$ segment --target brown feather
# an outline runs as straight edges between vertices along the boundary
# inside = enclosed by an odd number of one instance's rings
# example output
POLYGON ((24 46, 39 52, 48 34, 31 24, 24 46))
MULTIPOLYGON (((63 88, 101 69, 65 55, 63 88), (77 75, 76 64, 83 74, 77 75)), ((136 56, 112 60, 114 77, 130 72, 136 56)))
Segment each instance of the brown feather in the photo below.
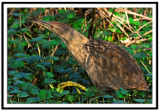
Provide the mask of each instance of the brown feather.
POLYGON ((115 44, 110 42, 106 42, 98 39, 94 40, 95 39, 91 40, 86 44, 86 47, 88 47, 90 51, 89 57, 88 58, 87 71, 89 75, 93 81, 94 85, 100 89, 104 89, 109 88, 116 90, 119 90, 119 88, 129 89, 134 88, 136 88, 140 90, 148 90, 148 86, 145 81, 143 77, 143 73, 138 64, 132 56, 122 48, 119 46, 115 44))

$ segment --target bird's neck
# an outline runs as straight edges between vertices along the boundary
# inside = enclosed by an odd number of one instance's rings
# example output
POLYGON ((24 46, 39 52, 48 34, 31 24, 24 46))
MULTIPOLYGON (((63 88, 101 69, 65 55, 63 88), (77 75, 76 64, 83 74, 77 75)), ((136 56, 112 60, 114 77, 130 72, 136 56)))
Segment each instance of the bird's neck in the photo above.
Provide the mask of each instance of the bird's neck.
POLYGON ((69 51, 74 58, 81 64, 84 62, 85 56, 85 44, 90 40, 75 30, 74 29, 70 29, 70 31, 69 31, 60 37, 64 42, 67 46, 69 50, 69 51))
POLYGON ((60 36, 60 38, 66 42, 66 45, 72 45, 77 46, 78 45, 79 46, 85 44, 90 40, 84 36, 77 31, 71 28, 69 29, 67 30, 69 31, 67 31, 60 36))

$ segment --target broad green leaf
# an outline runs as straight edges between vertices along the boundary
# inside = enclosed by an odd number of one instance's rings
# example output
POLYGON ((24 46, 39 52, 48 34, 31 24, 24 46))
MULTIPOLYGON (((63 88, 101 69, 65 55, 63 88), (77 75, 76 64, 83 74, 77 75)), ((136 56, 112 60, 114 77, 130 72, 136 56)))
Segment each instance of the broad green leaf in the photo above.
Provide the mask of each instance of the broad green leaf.
POLYGON ((21 92, 19 95, 19 97, 28 97, 29 96, 27 92, 21 92))
POLYGON ((131 47, 134 49, 138 49, 138 45, 132 45, 131 47))
POLYGON ((35 95, 39 94, 39 89, 37 88, 33 88, 35 89, 31 89, 30 92, 31 94, 35 95))
POLYGON ((9 62, 8 66, 13 69, 20 68, 24 67, 24 62, 22 61, 13 60, 9 62))
POLYGON ((40 42, 44 40, 42 37, 36 37, 38 38, 34 38, 33 37, 32 42, 40 42))
POLYGON ((11 34, 16 34, 16 30, 12 29, 9 29, 8 32, 9 36, 11 34))
POLYGON ((44 83, 53 83, 57 81, 54 79, 49 78, 45 78, 44 83))
POLYGON ((123 45, 122 49, 123 48, 133 56, 134 54, 134 53, 130 47, 124 47, 123 45))
POLYGON ((139 20, 136 20, 132 23, 135 25, 140 26, 141 24, 139 20))
POLYGON ((145 99, 133 99, 134 101, 140 103, 144 103, 145 101, 145 99))
POLYGON ((124 96, 120 93, 121 92, 117 90, 115 91, 117 96, 120 98, 124 98, 124 96))
POLYGON ((40 90, 40 94, 39 92, 38 97, 40 100, 41 101, 45 99, 46 99, 46 91, 44 90, 40 90))
POLYGON ((38 98, 36 98, 30 97, 32 98, 27 98, 27 99, 26 103, 34 103, 38 102, 38 98))
POLYGON ((25 57, 27 55, 24 53, 16 53, 15 56, 18 57, 25 57))
POLYGON ((43 59, 43 58, 38 55, 33 55, 29 57, 27 61, 28 64, 35 63, 33 62, 38 62, 43 59))
POLYGON ((128 91, 122 88, 120 88, 120 90, 121 94, 128 95, 129 95, 128 91))
POLYGON ((113 98, 113 96, 106 94, 108 95, 103 96, 103 98, 105 98, 110 99, 108 98, 113 98))
POLYGON ((75 100, 75 97, 72 95, 67 95, 66 97, 66 101, 67 100, 71 102, 75 100))
POLYGON ((9 73, 7 74, 14 76, 19 73, 17 70, 12 70, 14 71, 9 71, 9 73))
POLYGON ((45 99, 53 98, 53 97, 50 91, 48 90, 42 90, 44 89, 40 90, 40 94, 39 92, 38 97, 40 100, 41 101, 45 99))
POLYGON ((55 16, 45 16, 41 19, 44 21, 55 21, 55 16))
POLYGON ((145 52, 141 52, 134 55, 135 58, 140 58, 141 59, 146 57, 147 56, 145 52))
POLYGON ((66 95, 71 93, 70 92, 69 90, 65 90, 61 92, 62 95, 66 95))
POLYGON ((40 64, 35 65, 41 69, 46 70, 46 66, 45 68, 42 64, 38 63, 40 64))
POLYGON ((11 13, 11 15, 16 16, 20 16, 20 13, 11 13))
POLYGON ((10 91, 10 94, 17 93, 15 94, 20 93, 21 93, 21 91, 17 89, 13 89, 15 90, 10 91))
MULTIPOLYGON (((21 28, 20 27, 20 21, 18 20, 14 21, 14 23, 9 27, 15 29, 21 28)), ((21 25, 26 22, 25 21, 25 20, 21 20, 21 25)))
POLYGON ((115 101, 114 104, 126 104, 127 102, 126 101, 118 100, 119 101, 115 101))
POLYGON ((15 46, 17 47, 13 50, 16 52, 23 53, 24 52, 24 48, 22 44, 18 45, 15 46))
POLYGON ((45 75, 45 77, 49 78, 53 78, 54 76, 55 75, 51 72, 46 72, 45 75))

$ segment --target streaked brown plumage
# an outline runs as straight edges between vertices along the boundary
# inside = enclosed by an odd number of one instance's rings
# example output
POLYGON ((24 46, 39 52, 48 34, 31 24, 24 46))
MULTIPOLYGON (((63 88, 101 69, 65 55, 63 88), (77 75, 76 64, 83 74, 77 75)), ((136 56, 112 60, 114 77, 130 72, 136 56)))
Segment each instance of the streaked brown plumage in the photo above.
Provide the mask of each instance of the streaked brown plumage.
POLYGON ((51 31, 57 34, 64 42, 67 46, 70 53, 86 71, 91 79, 94 86, 98 88, 99 89, 110 89, 119 90, 119 88, 130 89, 135 88, 141 90, 148 90, 148 86, 145 81, 143 75, 143 73, 138 64, 132 56, 122 48, 119 46, 113 43, 97 39, 90 40, 72 28, 60 22, 54 21, 49 22, 45 22, 37 20, 33 20, 33 22, 35 22, 47 28, 51 31))

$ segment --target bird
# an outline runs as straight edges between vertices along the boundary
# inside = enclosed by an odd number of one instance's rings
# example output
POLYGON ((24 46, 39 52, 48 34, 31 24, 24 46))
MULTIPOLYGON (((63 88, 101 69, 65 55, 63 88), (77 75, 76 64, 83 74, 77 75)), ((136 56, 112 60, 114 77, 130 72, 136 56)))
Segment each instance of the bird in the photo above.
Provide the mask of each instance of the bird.
MULTIPOLYGON (((138 64, 131 54, 130 54, 124 49, 120 46, 112 42, 106 41, 99 39, 89 39, 79 32, 69 26, 68 25, 61 22, 55 21, 44 21, 40 20, 32 19, 32 22, 36 23, 48 29, 52 32, 56 34, 66 45, 70 54, 84 69, 87 73, 88 75, 91 79, 91 81, 95 87, 99 90, 120 90, 120 88, 127 89, 135 89, 147 91, 149 90, 149 87, 145 80, 143 76, 143 72, 138 64)), ((71 86, 72 82, 73 81, 69 81, 61 84, 61 85, 65 85, 63 87, 67 86, 66 84, 70 84, 68 86, 71 86)), ((77 84, 74 81, 73 84, 77 84)))

